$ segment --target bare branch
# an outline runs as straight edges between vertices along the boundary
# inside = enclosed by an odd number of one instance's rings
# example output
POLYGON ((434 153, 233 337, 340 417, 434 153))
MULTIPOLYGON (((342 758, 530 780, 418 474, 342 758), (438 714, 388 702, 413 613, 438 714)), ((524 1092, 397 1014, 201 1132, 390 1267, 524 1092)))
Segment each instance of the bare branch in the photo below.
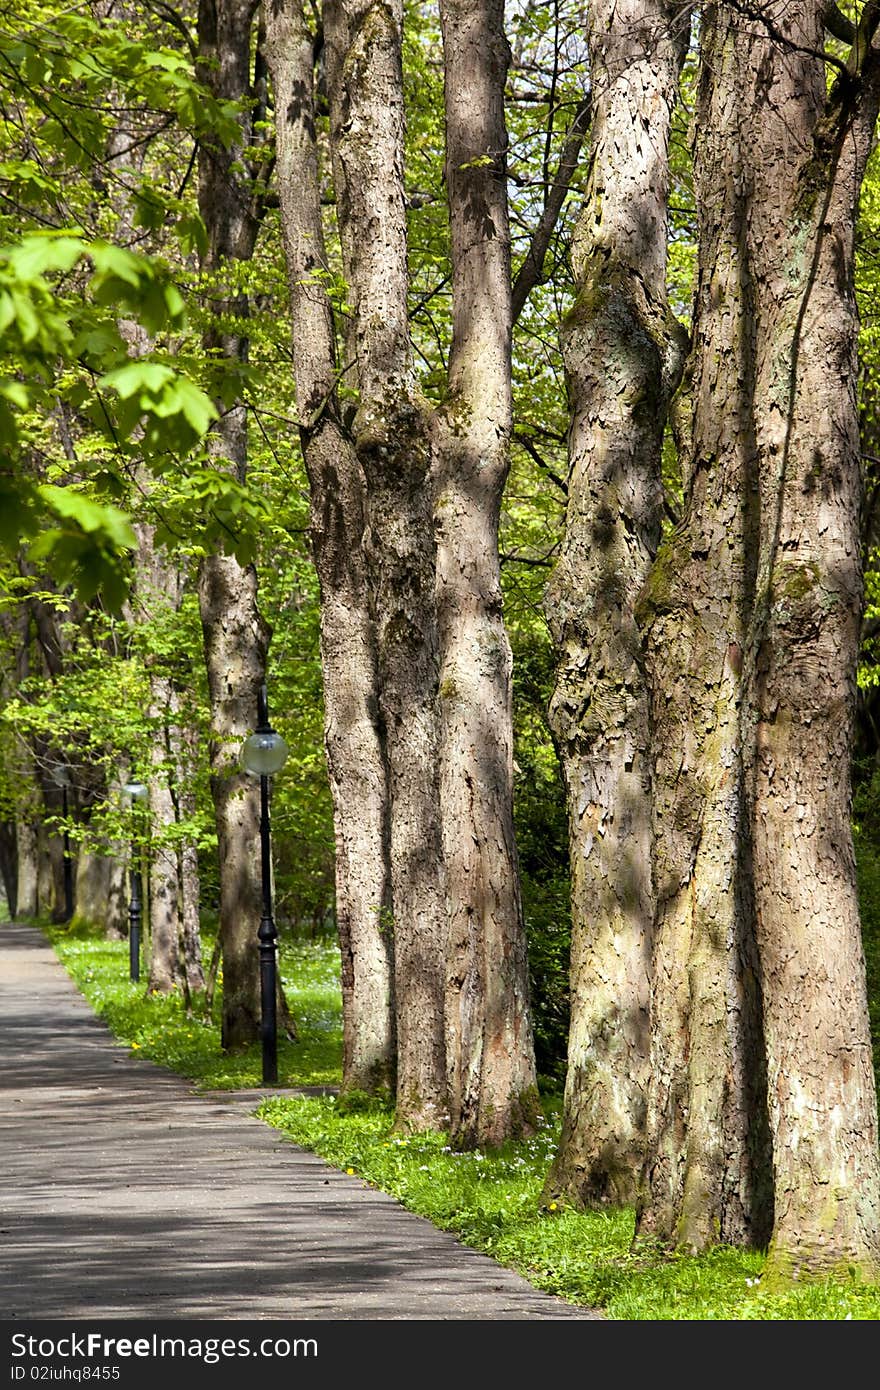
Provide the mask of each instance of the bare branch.
POLYGON ((579 103, 563 148, 556 176, 549 190, 544 209, 532 236, 528 251, 516 277, 512 292, 512 317, 515 324, 532 290, 543 278, 544 260, 564 203, 590 121, 591 111, 590 97, 586 97, 579 103))

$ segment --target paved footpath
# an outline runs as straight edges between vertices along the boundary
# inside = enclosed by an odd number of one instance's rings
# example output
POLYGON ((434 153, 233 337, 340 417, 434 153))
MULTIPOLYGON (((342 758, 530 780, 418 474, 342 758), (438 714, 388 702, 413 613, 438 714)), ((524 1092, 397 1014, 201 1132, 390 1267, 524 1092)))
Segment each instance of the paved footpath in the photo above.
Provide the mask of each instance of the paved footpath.
POLYGON ((0 927, 0 1319, 432 1319, 484 1320, 597 1319, 601 1314, 544 1294, 481 1254, 468 1249, 397 1203, 292 1144, 250 1113, 271 1088, 246 1095, 201 1094, 188 1083, 120 1047, 77 990, 38 928, 3 923, 0 927))

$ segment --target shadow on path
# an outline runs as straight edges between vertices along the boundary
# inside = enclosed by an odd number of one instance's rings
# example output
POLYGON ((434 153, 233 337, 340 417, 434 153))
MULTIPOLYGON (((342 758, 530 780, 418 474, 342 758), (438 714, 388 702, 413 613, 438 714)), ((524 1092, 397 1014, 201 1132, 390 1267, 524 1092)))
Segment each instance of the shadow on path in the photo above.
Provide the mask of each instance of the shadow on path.
POLYGON ((401 1207, 399 1202, 298 1148, 251 1114, 262 1093, 204 1094, 150 1062, 123 1051, 74 986, 41 932, 32 926, 0 925, 0 1252, 0 1319, 78 1319, 86 1317, 176 1319, 598 1319, 602 1314, 541 1293, 517 1276, 401 1207))

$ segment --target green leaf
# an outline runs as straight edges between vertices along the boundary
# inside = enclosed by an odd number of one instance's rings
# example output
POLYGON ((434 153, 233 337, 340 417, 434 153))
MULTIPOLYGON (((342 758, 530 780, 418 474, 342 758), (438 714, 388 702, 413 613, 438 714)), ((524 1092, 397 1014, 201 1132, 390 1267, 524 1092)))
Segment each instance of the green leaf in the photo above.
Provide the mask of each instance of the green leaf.
POLYGON ((81 238, 62 234, 32 234, 23 237, 18 245, 4 249, 0 254, 0 258, 6 260, 19 280, 23 282, 32 282, 51 272, 68 272, 86 251, 86 244, 81 238))
POLYGON ((139 289, 145 273, 151 269, 149 262, 143 257, 107 242, 95 242, 90 246, 89 251, 96 273, 93 285, 102 283, 105 278, 121 281, 139 289))
POLYGON ((44 484, 38 488, 39 494, 56 514, 66 520, 72 520, 82 531, 101 539, 104 543, 115 549, 134 549, 137 543, 134 532, 126 515, 114 507, 96 503, 72 488, 44 484))
POLYGON ((156 398, 175 378, 175 372, 169 367, 149 360, 139 359, 107 373, 98 380, 98 388, 112 388, 123 400, 133 397, 138 393, 145 393, 156 398))

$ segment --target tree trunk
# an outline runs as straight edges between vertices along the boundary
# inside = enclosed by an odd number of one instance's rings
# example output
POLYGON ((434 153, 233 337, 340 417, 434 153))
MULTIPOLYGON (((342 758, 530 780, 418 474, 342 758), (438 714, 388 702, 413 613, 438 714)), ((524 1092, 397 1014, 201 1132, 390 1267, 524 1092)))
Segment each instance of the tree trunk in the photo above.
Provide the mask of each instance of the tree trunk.
MULTIPOLYGON (((255 726, 258 690, 265 681, 269 632, 257 606, 257 575, 253 566, 242 566, 233 555, 209 554, 199 562, 198 590, 210 703, 212 791, 217 829, 220 882, 219 928, 223 955, 223 1046, 234 1051, 259 1039, 260 995, 256 933, 260 915, 259 836, 259 791, 238 763, 242 742, 255 726)), ((199 206, 210 244, 204 268, 222 282, 235 277, 235 263, 252 258, 259 223, 244 161, 252 136, 250 107, 240 111, 241 140, 228 148, 202 143, 199 158, 199 206)), ((200 0, 198 24, 202 79, 219 100, 247 103, 252 94, 250 80, 251 42, 255 0, 200 0)), ((228 360, 233 370, 247 359, 247 299, 230 286, 217 290, 216 325, 205 331, 205 348, 213 358, 228 360)), ((224 408, 208 442, 217 466, 228 469, 243 483, 247 461, 247 413, 242 402, 224 408)))
MULTIPOLYGON (((190 1001, 193 993, 203 993, 206 987, 203 964, 200 928, 200 883, 197 847, 193 839, 186 837, 178 845, 177 866, 180 900, 180 932, 181 972, 190 1001)), ((196 801, 194 782, 199 751, 198 733, 193 722, 182 707, 180 691, 174 690, 172 708, 175 716, 173 753, 175 769, 174 803, 177 822, 195 815, 196 801)))
POLYGON ((394 1093, 396 1078, 392 935, 389 927, 390 905, 387 771, 379 726, 376 643, 363 548, 366 501, 362 469, 340 417, 332 308, 320 277, 327 264, 322 224, 314 103, 315 36, 309 31, 299 0, 267 10, 266 51, 274 86, 277 121, 276 148, 282 231, 290 289, 296 395, 302 449, 309 478, 311 507, 311 546, 322 598, 320 631, 327 761, 334 811, 336 908, 342 965, 343 1039, 342 1089, 394 1093))
MULTIPOLYGON (((694 358, 694 439, 685 520, 658 561, 645 594, 656 732, 658 934, 651 1156, 639 1228, 699 1249, 721 1240, 766 1242, 769 1212, 765 1126, 772 1144, 772 1234, 767 1280, 857 1271, 874 1279, 880 1266, 880 1190, 877 1119, 850 825, 849 774, 861 590, 852 233, 859 187, 877 115, 878 54, 871 51, 858 80, 845 74, 826 98, 820 6, 806 1, 769 7, 751 22, 720 8, 704 15, 695 165, 701 236, 694 358)), ((853 73, 870 47, 870 33, 853 57, 853 73)))
POLYGON ((389 839, 397 1032, 396 1123, 403 1129, 443 1128, 448 1120, 444 1019, 445 967, 445 912, 437 766, 437 645, 433 595, 434 557, 428 474, 431 460, 427 409, 417 392, 409 333, 406 219, 403 173, 402 1, 341 0, 325 12, 332 148, 343 263, 352 298, 352 345, 356 353, 359 402, 353 425, 354 446, 367 482, 368 516, 366 555, 375 606, 379 704, 389 773, 389 839))
POLYGON ((167 716, 172 700, 171 682, 154 669, 150 677, 151 699, 148 714, 152 726, 151 761, 149 780, 149 814, 153 829, 150 851, 150 898, 149 902, 150 952, 148 987, 149 992, 168 993, 179 984, 182 971, 179 957, 180 919, 180 889, 177 848, 163 833, 174 826, 176 818, 172 789, 169 778, 167 743, 168 733, 167 716))
POLYGON ((38 912, 38 839, 36 825, 23 813, 18 816, 16 824, 17 880, 17 912, 20 919, 34 918, 38 912))
POLYGON ((759 989, 755 954, 740 720, 742 651, 754 574, 754 357, 753 286, 741 253, 749 148, 741 104, 730 98, 740 79, 725 61, 715 86, 710 82, 710 39, 703 33, 704 72, 696 119, 695 184, 698 202, 699 278, 694 315, 690 452, 683 460, 686 502, 682 521, 663 543, 637 613, 645 631, 653 726, 654 882, 656 901, 647 1161, 636 1229, 683 1248, 702 1250, 720 1241, 762 1244, 769 1234, 770 1200, 759 989))
POLYGON ((436 590, 440 651, 440 701, 442 718, 441 799, 449 931, 447 954, 447 1036, 452 1138, 459 1147, 492 1144, 530 1132, 535 1117, 536 1075, 528 991, 527 955, 513 826, 511 654, 502 616, 498 539, 501 498, 507 475, 512 424, 510 239, 507 212, 504 89, 509 58, 501 0, 445 0, 440 7, 445 59, 446 181, 450 218, 453 301, 453 329, 447 399, 436 418, 435 524, 437 541, 436 590))
POLYGON ((112 861, 107 855, 81 847, 77 860, 74 888, 74 915, 76 919, 107 929, 108 924, 112 861))
POLYGON ((776 1215, 765 1277, 768 1282, 857 1272, 869 1281, 880 1277, 880 1163, 877 1112, 851 829, 850 774, 862 595, 854 237, 859 191, 876 124, 880 91, 880 52, 871 53, 857 82, 845 74, 827 97, 823 64, 813 55, 822 45, 822 7, 806 1, 771 10, 783 39, 768 49, 760 26, 745 32, 719 20, 718 43, 734 44, 751 59, 755 143, 763 154, 748 233, 760 292, 761 333, 756 363, 756 429, 761 515, 756 593, 749 634, 745 710, 748 784, 752 814, 752 860, 764 1011, 776 1215), (778 217, 768 218, 765 205, 772 190, 778 217), (769 231, 775 233, 772 259, 766 255, 769 231))
POLYGON ((545 606, 557 651, 556 683, 548 712, 565 778, 569 822, 572 918, 570 981, 571 1012, 562 1137, 544 1193, 584 1206, 635 1202, 643 1162, 649 1063, 649 1008, 653 919, 649 713, 641 641, 633 610, 659 543, 662 508, 661 451, 668 404, 680 375, 686 335, 668 310, 666 287, 668 135, 687 38, 678 13, 657 0, 601 1, 588 12, 593 119, 589 182, 573 238, 577 298, 561 332, 571 414, 567 514, 560 558, 546 592, 545 606))
POLYGON ((267 642, 265 628, 256 605, 256 575, 252 568, 243 569, 233 557, 211 556, 200 564, 199 592, 211 713, 211 787, 217 829, 220 884, 219 925, 223 958, 222 1045, 231 1051, 245 1047, 259 1039, 260 1003, 257 938, 261 907, 261 884, 258 858, 260 839, 259 789, 239 765, 243 741, 255 728, 258 690, 264 682, 267 642))
POLYGON ((43 823, 37 827, 37 907, 38 915, 51 918, 53 922, 61 922, 64 917, 63 845, 59 837, 51 833, 43 823))
POLYGON ((126 939, 129 929, 128 908, 129 904, 127 871, 128 865, 126 850, 123 845, 117 843, 109 859, 106 915, 104 919, 105 934, 112 939, 126 939))

